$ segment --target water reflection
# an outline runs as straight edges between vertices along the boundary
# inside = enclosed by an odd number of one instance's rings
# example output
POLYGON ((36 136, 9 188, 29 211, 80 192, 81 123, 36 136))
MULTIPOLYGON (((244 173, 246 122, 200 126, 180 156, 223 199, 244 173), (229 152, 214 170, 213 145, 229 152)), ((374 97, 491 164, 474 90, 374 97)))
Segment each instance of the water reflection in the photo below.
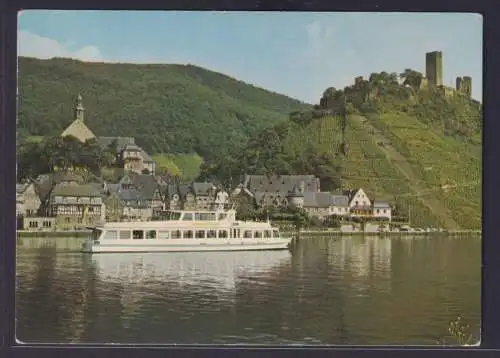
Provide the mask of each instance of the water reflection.
POLYGON ((61 251, 57 245, 23 245, 18 247, 17 286, 18 339, 28 342, 229 343, 302 344, 315 343, 346 344, 435 344, 435 338, 446 334, 448 322, 458 313, 464 313, 473 325, 479 323, 480 309, 480 244, 479 240, 425 239, 395 239, 372 237, 347 238, 312 238, 301 241, 292 253, 285 251, 207 253, 111 254, 84 255, 70 249, 61 251))

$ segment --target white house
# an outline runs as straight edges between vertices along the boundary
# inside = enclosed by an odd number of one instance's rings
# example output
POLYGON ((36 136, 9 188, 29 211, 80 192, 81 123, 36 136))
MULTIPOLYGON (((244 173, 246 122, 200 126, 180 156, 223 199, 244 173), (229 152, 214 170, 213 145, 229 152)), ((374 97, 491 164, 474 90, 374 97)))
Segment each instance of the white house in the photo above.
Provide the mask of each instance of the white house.
POLYGON ((350 192, 349 207, 350 212, 351 216, 356 217, 372 216, 372 205, 371 201, 368 196, 363 189, 359 188, 350 192))
POLYGON ((392 218, 391 214, 391 208, 389 204, 387 202, 383 201, 379 201, 375 200, 373 204, 373 216, 376 217, 383 217, 387 218, 390 222, 392 218))

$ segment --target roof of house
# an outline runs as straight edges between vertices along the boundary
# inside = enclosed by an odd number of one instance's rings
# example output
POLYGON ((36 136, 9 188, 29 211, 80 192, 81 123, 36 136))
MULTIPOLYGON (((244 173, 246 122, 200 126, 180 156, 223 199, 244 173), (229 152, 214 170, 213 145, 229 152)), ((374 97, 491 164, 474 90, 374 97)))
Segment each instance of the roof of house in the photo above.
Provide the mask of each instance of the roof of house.
POLYGON ((260 192, 258 191, 254 193, 255 202, 260 203, 267 200, 277 200, 277 199, 281 201, 286 200, 287 196, 287 192, 260 192))
POLYGON ((106 189, 110 194, 113 193, 117 193, 120 188, 120 184, 108 183, 110 184, 106 184, 106 189))
POLYGON ((386 201, 375 200, 373 204, 373 207, 376 208, 390 208, 390 207, 389 203, 385 202, 386 201))
POLYGON ((349 205, 349 199, 347 196, 343 195, 332 194, 331 196, 332 198, 332 205, 339 207, 348 207, 349 205))
POLYGON ((326 208, 331 206, 344 207, 348 207, 348 198, 343 195, 334 195, 328 192, 304 192, 304 207, 311 207, 326 208))
POLYGON ((147 207, 146 202, 146 198, 142 195, 140 191, 136 189, 122 189, 117 192, 118 197, 123 201, 124 201, 126 206, 128 206, 138 208, 143 208, 147 207))
POLYGON ((332 203, 331 194, 327 192, 305 192, 304 195, 304 207, 312 207, 325 208, 330 207, 332 203))
POLYGON ((137 144, 133 143, 127 143, 123 149, 125 151, 140 151, 141 149, 137 144))
POLYGON ((287 197, 290 198, 303 198, 304 196, 304 195, 300 190, 297 185, 294 185, 294 188, 290 191, 288 192, 287 197))
POLYGON ((260 175, 245 175, 243 179, 243 187, 247 188, 254 193, 258 191, 263 192, 289 192, 297 185, 300 189, 302 182, 304 187, 304 191, 319 191, 319 179, 312 175, 283 175, 279 176, 273 175, 274 176, 260 175))
POLYGON ((90 139, 95 138, 95 136, 93 132, 89 129, 81 119, 76 119, 65 129, 61 135, 61 137, 70 136, 72 136, 76 138, 81 141, 85 141, 90 139))
POLYGON ((107 147, 113 143, 113 141, 116 141, 117 147, 117 152, 119 152, 123 151, 126 146, 126 145, 135 143, 135 138, 131 137, 97 137, 96 139, 99 144, 103 147, 107 147))
POLYGON ((59 171, 54 173, 49 174, 45 174, 39 175, 37 179, 33 181, 35 186, 35 190, 38 195, 42 201, 48 198, 56 184, 73 182, 78 183, 83 183, 83 178, 75 173, 63 172, 59 171))
POLYGON ((51 196, 63 196, 86 197, 101 197, 101 192, 95 185, 91 184, 86 184, 64 183, 59 183, 54 186, 51 192, 51 196))
POLYGON ((192 184, 192 188, 196 196, 205 196, 210 195, 215 193, 215 187, 212 183, 202 182, 193 182, 192 184))

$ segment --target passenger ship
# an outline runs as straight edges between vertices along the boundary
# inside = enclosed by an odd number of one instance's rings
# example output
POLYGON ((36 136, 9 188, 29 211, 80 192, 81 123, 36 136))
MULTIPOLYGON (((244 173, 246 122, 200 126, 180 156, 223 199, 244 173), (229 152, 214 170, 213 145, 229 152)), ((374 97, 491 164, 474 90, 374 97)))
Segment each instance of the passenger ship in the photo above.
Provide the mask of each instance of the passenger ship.
POLYGON ((161 212, 157 220, 128 222, 112 222, 106 223, 102 226, 93 228, 92 235, 82 246, 82 251, 88 253, 121 252, 170 252, 193 251, 231 251, 254 250, 269 250, 288 249, 293 237, 282 237, 278 228, 272 226, 269 221, 265 222, 236 221, 236 212, 233 208, 229 210, 207 211, 198 211, 170 210, 161 212))

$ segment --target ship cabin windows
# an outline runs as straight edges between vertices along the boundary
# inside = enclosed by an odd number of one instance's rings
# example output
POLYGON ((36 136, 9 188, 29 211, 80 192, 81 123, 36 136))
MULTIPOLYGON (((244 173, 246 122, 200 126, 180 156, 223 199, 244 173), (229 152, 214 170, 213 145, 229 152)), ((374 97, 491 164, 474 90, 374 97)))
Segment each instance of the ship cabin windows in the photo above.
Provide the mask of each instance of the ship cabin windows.
MULTIPOLYGON (((234 238, 242 238, 246 239, 257 238, 279 238, 280 236, 279 230, 252 230, 250 229, 246 230, 234 229, 230 230, 224 229, 217 230, 213 229, 201 230, 134 230, 127 229, 125 230, 110 230, 104 232, 103 239, 110 240, 131 240, 129 239, 138 240, 146 239, 150 240, 161 239, 195 239, 212 239, 217 238, 221 239, 234 238)), ((98 240, 102 232, 99 230, 95 230, 92 235, 94 240, 98 240)))
POLYGON ((119 233, 119 239, 122 240, 130 240, 132 238, 131 231, 129 230, 121 230, 119 233))
POLYGON ((192 221, 193 219, 193 213, 192 213, 186 212, 188 213, 184 213, 182 217, 182 221, 192 221))
POLYGON ((209 238, 216 238, 217 236, 217 231, 215 230, 207 230, 207 234, 206 237, 209 238))
POLYGON ((196 212, 195 215, 195 221, 216 221, 216 213, 214 212, 196 212))
POLYGON ((218 233, 218 238, 228 238, 229 234, 228 236, 228 231, 226 230, 219 230, 218 233))
POLYGON ((133 230, 132 233, 132 238, 135 239, 133 240, 144 239, 144 231, 142 230, 133 230))
POLYGON ((103 237, 103 239, 108 240, 116 240, 118 237, 118 232, 113 230, 114 231, 106 231, 103 237))
MULTIPOLYGON (((158 231, 158 239, 169 239, 170 237, 170 231, 158 231)), ((173 234, 172 237, 173 239, 173 234)))

